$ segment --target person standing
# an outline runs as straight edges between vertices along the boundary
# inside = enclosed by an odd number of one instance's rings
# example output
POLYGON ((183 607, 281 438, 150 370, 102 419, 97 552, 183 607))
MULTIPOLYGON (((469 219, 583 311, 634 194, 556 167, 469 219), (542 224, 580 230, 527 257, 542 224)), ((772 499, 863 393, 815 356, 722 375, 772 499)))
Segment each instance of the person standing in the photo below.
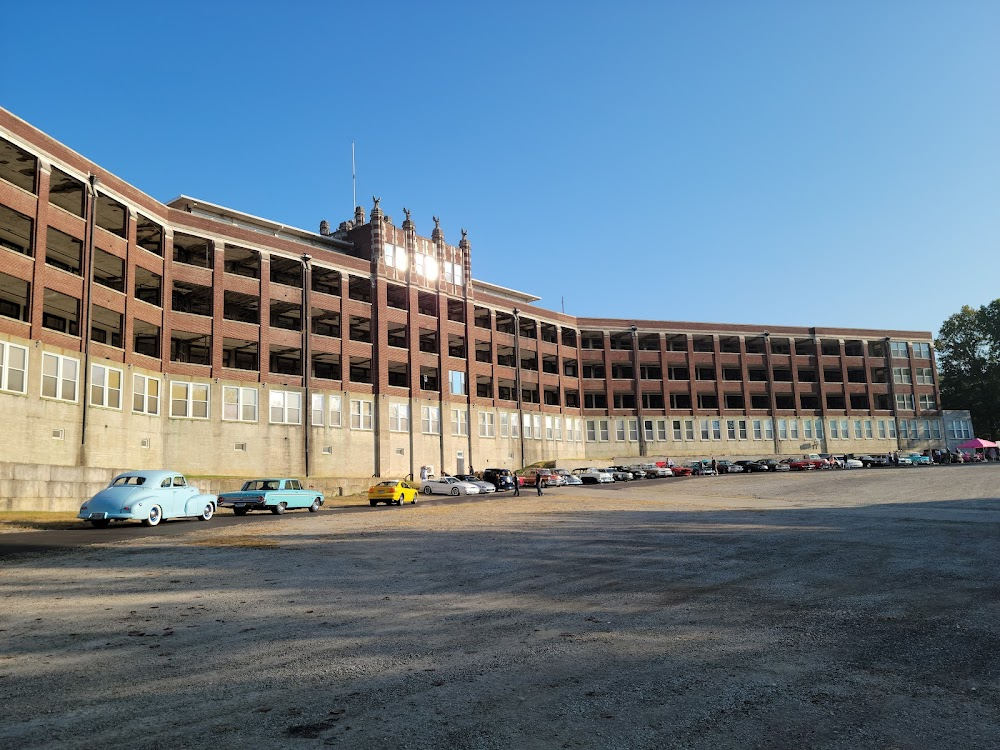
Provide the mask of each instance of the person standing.
POLYGON ((520 490, 519 492, 520 484, 520 477, 516 474, 512 473, 513 483, 513 494, 516 498, 520 496, 520 490))
POLYGON ((535 476, 535 485, 537 492, 537 496, 542 496, 543 492, 542 491, 543 478, 541 472, 536 471, 535 476))
POLYGON ((420 469, 420 478, 421 482, 425 482, 428 478, 428 467, 424 464, 420 469))
POLYGON ((714 456, 713 456, 711 460, 711 467, 712 473, 714 476, 718 476, 717 466, 717 462, 714 456))

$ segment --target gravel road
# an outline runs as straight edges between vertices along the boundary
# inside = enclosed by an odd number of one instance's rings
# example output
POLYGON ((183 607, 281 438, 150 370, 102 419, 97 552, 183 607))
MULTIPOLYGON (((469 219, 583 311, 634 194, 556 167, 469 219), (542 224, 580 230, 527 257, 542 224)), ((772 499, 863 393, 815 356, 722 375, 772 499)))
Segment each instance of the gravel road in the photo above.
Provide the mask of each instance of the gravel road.
POLYGON ((0 562, 0 747, 4 750, 104 748, 527 748, 768 748, 907 749, 1000 747, 1000 464, 648 481, 610 488, 557 488, 536 496, 351 512, 332 510, 289 524, 287 516, 222 527, 187 521, 191 533, 131 538, 0 562))

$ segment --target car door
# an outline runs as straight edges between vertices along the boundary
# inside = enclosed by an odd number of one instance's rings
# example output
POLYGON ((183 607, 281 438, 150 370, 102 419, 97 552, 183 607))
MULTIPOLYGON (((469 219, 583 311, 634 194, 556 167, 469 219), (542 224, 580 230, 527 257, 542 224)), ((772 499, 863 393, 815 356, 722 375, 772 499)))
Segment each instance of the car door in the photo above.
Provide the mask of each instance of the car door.
POLYGON ((178 517, 186 514, 186 506, 188 498, 192 494, 188 486, 184 477, 180 475, 173 475, 172 480, 172 490, 169 503, 170 507, 163 507, 165 517, 178 517))

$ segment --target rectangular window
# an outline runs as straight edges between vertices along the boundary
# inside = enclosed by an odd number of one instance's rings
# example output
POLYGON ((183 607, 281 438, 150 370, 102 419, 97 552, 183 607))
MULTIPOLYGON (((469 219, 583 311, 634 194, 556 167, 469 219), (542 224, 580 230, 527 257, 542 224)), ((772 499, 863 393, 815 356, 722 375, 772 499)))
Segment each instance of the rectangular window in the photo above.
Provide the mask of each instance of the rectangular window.
POLYGON ((454 395, 466 395, 466 386, 465 373, 460 371, 449 371, 449 375, 450 393, 454 395))
POLYGON ((586 436, 587 442, 597 442, 597 424, 596 420, 586 420, 586 436))
POLYGON ((893 374, 893 382, 896 384, 911 384, 911 372, 909 368, 895 367, 892 368, 893 374))
POLYGON ((919 398, 920 410, 936 410, 936 398, 932 395, 921 395, 919 398))
POLYGON ((872 439, 874 435, 873 430, 873 424, 872 420, 864 420, 865 439, 872 439))
POLYGON ((658 419, 660 420, 656 420, 657 438, 656 439, 660 441, 666 441, 668 437, 667 424, 667 420, 663 419, 658 419))
MULTIPOLYGON (((554 439, 558 441, 558 440, 562 440, 562 417, 554 417, 553 419, 554 439)), ((566 438, 569 440, 570 438, 566 438)))
POLYGON ((654 420, 643 420, 643 427, 644 439, 648 442, 656 440, 655 433, 654 424, 654 420))
POLYGON ((338 428, 342 426, 342 395, 329 395, 328 399, 330 410, 330 426, 338 428))
POLYGON ((627 421, 628 427, 628 436, 630 441, 634 442, 638 442, 639 438, 638 419, 630 419, 627 421))
POLYGON ((891 358, 900 358, 904 359, 908 357, 907 342, 889 342, 891 358))
POLYGON ((547 415, 544 417, 545 423, 545 440, 553 440, 553 430, 552 417, 547 415))
POLYGON ((479 412, 479 433, 480 437, 489 438, 495 437, 495 415, 491 412, 479 412))
POLYGON ((423 406, 421 409, 421 431, 425 434, 440 434, 440 407, 423 406))
POLYGON ((765 439, 769 440, 773 440, 774 438, 773 424, 771 418, 763 420, 765 439))
POLYGON ((258 390, 254 388, 244 388, 232 386, 223 386, 223 410, 222 419, 228 421, 258 422, 258 390))
POLYGON ((694 419, 688 419, 684 420, 685 430, 685 441, 693 441, 695 437, 694 419))
POLYGON ((408 404, 390 403, 389 428, 391 432, 409 432, 409 408, 408 404))
POLYGON ((357 400, 353 399, 350 401, 351 417, 351 429, 369 431, 373 429, 373 402, 365 400, 357 400))
POLYGON ((823 420, 816 420, 815 425, 815 429, 816 439, 821 440, 824 438, 824 424, 823 420))
POLYGON ((921 359, 930 359, 930 343, 913 342, 912 345, 913 357, 921 359))
POLYGON ((583 439, 582 434, 582 427, 583 423, 582 419, 575 419, 575 440, 578 442, 582 442, 583 439))
POLYGON ((709 420, 703 419, 699 420, 700 434, 701 440, 706 441, 710 440, 710 429, 709 420))
POLYGON ((207 384, 194 383, 190 382, 172 381, 171 386, 171 406, 170 417, 176 418, 209 419, 209 408, 210 390, 207 384))
POLYGON ((608 419, 598 420, 599 431, 599 435, 601 442, 607 442, 610 440, 609 423, 608 419))
POLYGON ((325 425, 325 411, 324 398, 323 394, 311 394, 311 425, 315 427, 320 427, 325 425))
POLYGON ((541 421, 541 415, 533 415, 534 439, 538 440, 542 440, 541 421))
POLYGON ((523 414, 523 422, 522 426, 523 430, 523 435, 524 439, 532 439, 532 430, 531 415, 527 414, 523 414))
POLYGON ((897 436, 896 424, 894 420, 888 421, 889 438, 894 440, 897 436))
POLYGON ((799 429, 798 420, 792 419, 794 420, 789 420, 789 431, 790 439, 795 440, 799 440, 799 429))
POLYGON ((722 440, 721 424, 721 420, 712 420, 712 436, 713 440, 722 440))
POLYGON ((270 413, 270 424, 284 424, 297 425, 301 423, 302 393, 290 391, 272 390, 269 397, 270 413))
POLYGON ((905 419, 900 419, 899 422, 899 434, 900 438, 905 440, 909 438, 909 422, 905 419))
POLYGON ((135 374, 133 374, 133 412, 151 415, 159 415, 159 396, 160 382, 158 378, 135 374))
POLYGON ((806 419, 803 423, 804 439, 809 440, 813 440, 813 435, 812 420, 806 419))
POLYGON ((778 436, 779 440, 787 440, 788 436, 787 423, 785 419, 780 419, 777 421, 778 427, 778 436))
POLYGON ((849 429, 849 421, 845 419, 840 421, 840 429, 841 439, 847 440, 850 436, 849 429))
POLYGON ((762 420, 756 419, 752 420, 753 434, 753 440, 762 440, 762 420))
POLYGON ((121 409, 122 385, 123 374, 122 370, 93 363, 91 375, 91 390, 90 405, 115 409, 121 409))
POLYGON ((624 442, 626 438, 625 425, 625 419, 615 419, 615 425, 616 441, 624 442))
POLYGON ((451 409, 451 419, 452 435, 459 436, 468 436, 467 414, 464 409, 451 409))
POLYGON ((79 376, 79 363, 76 359, 48 353, 43 353, 42 388, 41 393, 42 397, 73 402, 77 401, 77 392, 79 376))
POLYGON ((895 397, 896 406, 897 410, 905 410, 914 411, 914 401, 913 394, 896 394, 895 397))
POLYGON ((672 420, 672 427, 673 439, 676 441, 682 441, 682 435, 681 420, 672 420))
POLYGON ((28 349, 22 346, 0 341, 0 390, 26 394, 28 349))
POLYGON ((503 412, 499 413, 499 433, 501 438, 506 438, 509 436, 508 421, 508 414, 503 412))
POLYGON ((519 438, 519 419, 518 414, 512 413, 510 416, 510 420, 511 438, 519 438))
POLYGON ((886 424, 885 420, 878 420, 877 425, 878 435, 879 439, 885 439, 887 435, 886 428, 886 424))
POLYGON ((830 428, 829 433, 831 439, 839 439, 838 420, 830 420, 830 428))
POLYGON ((941 425, 940 421, 936 420, 932 420, 931 425, 932 431, 932 435, 933 439, 940 440, 942 436, 941 425))
POLYGON ((932 368, 916 368, 916 383, 920 385, 933 385, 933 372, 932 368))
POLYGON ((929 420, 922 420, 922 436, 925 440, 929 440, 931 437, 931 428, 929 420))
POLYGON ((862 439, 863 434, 862 429, 862 420, 854 420, 853 426, 854 428, 854 439, 862 439))
POLYGON ((730 440, 736 440, 736 424, 735 420, 727 420, 727 438, 730 440))
POLYGON ((747 440, 748 438, 747 420, 738 420, 739 430, 739 440, 747 440))

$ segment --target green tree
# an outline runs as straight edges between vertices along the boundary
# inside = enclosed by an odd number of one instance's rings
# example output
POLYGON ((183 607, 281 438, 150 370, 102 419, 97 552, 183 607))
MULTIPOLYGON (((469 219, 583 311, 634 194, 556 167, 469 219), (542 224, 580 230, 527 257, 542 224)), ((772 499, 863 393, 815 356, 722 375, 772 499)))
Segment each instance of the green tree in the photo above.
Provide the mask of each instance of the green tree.
POLYGON ((936 344, 941 381, 940 388, 943 407, 951 409, 967 409, 971 412, 978 437, 994 439, 1000 434, 1000 300, 996 300, 977 309, 964 305, 960 312, 950 317, 942 324, 936 344))

